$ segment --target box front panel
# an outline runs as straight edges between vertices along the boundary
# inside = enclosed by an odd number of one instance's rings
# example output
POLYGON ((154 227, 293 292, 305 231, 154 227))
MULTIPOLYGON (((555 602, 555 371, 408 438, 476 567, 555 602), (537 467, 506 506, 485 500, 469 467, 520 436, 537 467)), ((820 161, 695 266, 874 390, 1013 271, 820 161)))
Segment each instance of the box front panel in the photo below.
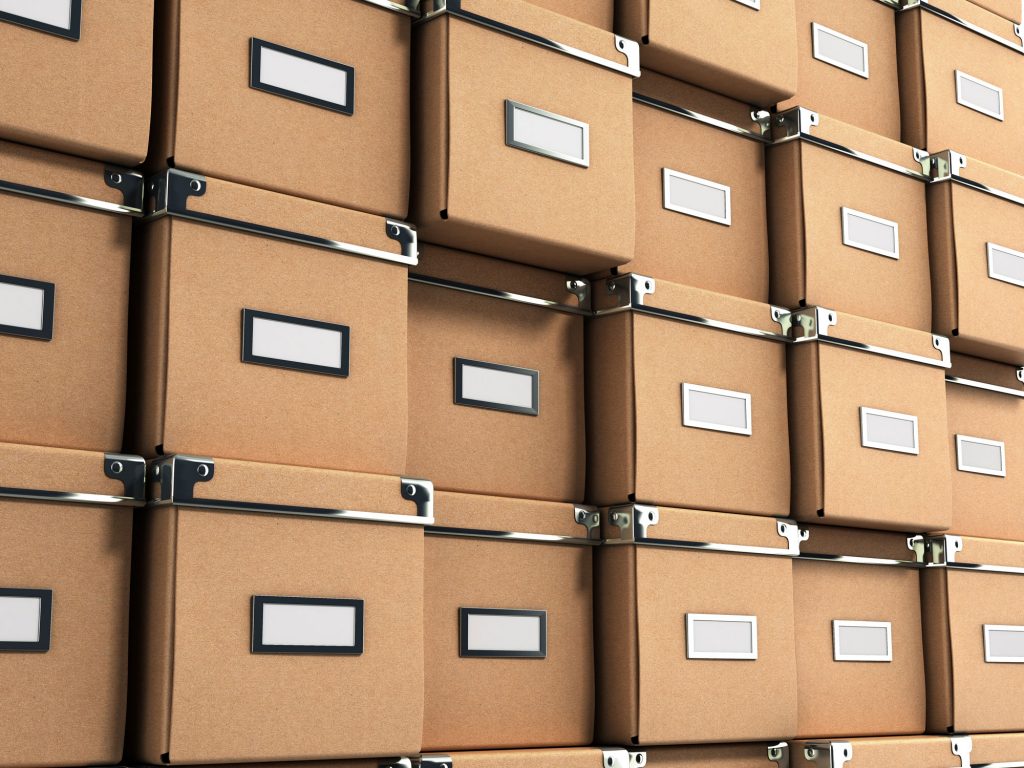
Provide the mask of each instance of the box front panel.
POLYGON ((3 763, 24 766, 110 764, 121 759, 125 711, 128 641, 128 590, 131 550, 131 511, 112 509, 85 509, 59 505, 0 501, 0 670, 4 692, 0 700, 0 718, 5 724, 3 763))
POLYGON ((426 537, 426 658, 424 750, 515 748, 591 743, 593 735, 594 706, 592 550, 585 546, 565 546, 437 536, 426 537))
POLYGON ((607 30, 612 31, 613 27, 615 0, 528 0, 533 4, 607 30))
POLYGON ((420 528, 311 519, 178 510, 172 706, 169 752, 171 762, 317 759, 417 752, 420 745, 423 676, 422 649, 416 629, 423 620, 422 602, 423 534, 420 528), (297 607, 258 612, 255 597, 269 598, 261 602, 287 604, 281 598, 298 598, 297 607), (323 601, 347 601, 334 610, 313 608, 323 601))

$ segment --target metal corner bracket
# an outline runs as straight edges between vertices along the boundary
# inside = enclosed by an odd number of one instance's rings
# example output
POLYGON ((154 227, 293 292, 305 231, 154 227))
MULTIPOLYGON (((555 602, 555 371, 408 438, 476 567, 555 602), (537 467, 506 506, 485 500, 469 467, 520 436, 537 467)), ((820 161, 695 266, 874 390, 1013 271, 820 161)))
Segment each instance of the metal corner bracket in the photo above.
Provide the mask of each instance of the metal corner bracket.
POLYGON ((401 488, 402 498, 415 504, 418 516, 422 518, 433 519, 434 515, 434 485, 430 480, 402 477, 401 482, 401 488))
POLYGON ((819 768, 841 768, 853 758, 853 748, 851 743, 847 741, 835 741, 833 742, 811 743, 804 748, 804 756, 806 760, 813 763, 819 768))
POLYGON ((967 167, 968 161, 966 156, 952 150, 944 150, 937 153, 929 154, 924 150, 914 149, 914 156, 921 166, 923 173, 929 177, 932 183, 942 182, 961 176, 961 172, 967 167))
MULTIPOLYGON (((625 749, 606 748, 602 750, 602 768, 633 768, 631 765, 631 753, 625 749)), ((637 754, 643 754, 642 764, 646 762, 646 757, 645 753, 634 753, 637 754)))
POLYGON ((587 533, 586 538, 590 540, 600 540, 601 519, 600 512, 596 507, 580 505, 574 506, 574 516, 575 522, 585 528, 587 533))
POLYGON ((788 742, 780 742, 767 748, 767 757, 769 761, 774 763, 779 768, 790 768, 790 748, 788 742))
POLYGON ((591 287, 589 281, 581 278, 571 278, 566 280, 566 288, 577 300, 578 305, 562 304, 556 301, 478 286, 414 272, 409 272, 409 282, 458 291, 475 295, 547 309, 569 314, 591 316, 591 287))
POLYGON ((141 507, 145 505, 145 460, 139 456, 108 453, 103 456, 103 471, 105 477, 122 482, 124 494, 118 495, 20 488, 0 486, 0 498, 66 504, 130 507, 141 507))
POLYGON ((950 736, 951 750, 954 755, 960 758, 961 768, 971 768, 971 755, 973 748, 973 741, 971 736, 967 735, 950 736))

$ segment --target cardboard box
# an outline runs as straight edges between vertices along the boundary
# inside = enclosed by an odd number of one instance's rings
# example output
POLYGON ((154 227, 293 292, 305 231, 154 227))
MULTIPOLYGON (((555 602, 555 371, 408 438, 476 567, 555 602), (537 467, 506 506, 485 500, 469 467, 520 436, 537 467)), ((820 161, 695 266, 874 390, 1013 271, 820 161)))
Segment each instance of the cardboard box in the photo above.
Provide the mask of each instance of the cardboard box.
POLYGON ((797 42, 799 61, 796 95, 777 105, 780 112, 803 104, 830 117, 897 141, 901 138, 895 14, 901 0, 796 0, 797 42))
POLYGON ((934 335, 816 307, 796 312, 783 320, 796 338, 789 351, 789 391, 793 481, 793 516, 802 521, 855 527, 914 532, 947 529, 951 523, 951 489, 944 375, 950 364, 948 339, 934 335))
POLYGON ((1024 543, 946 535, 918 539, 919 556, 930 566, 923 572, 922 603, 924 619, 929 731, 970 733, 1013 732, 1024 730, 1024 702, 1018 694, 1024 682, 1024 543))
POLYGON ((642 42, 641 57, 644 67, 754 105, 768 107, 793 95, 797 89, 797 45, 795 0, 781 0, 769 3, 751 0, 617 0, 617 31, 642 42))
POLYGON ((528 0, 531 4, 557 12, 594 26, 610 31, 614 31, 614 10, 615 0, 528 0))
POLYGON ((153 220, 143 227, 133 278, 134 383, 129 440, 145 456, 186 453, 389 474, 405 471, 407 418, 407 265, 416 263, 416 233, 403 223, 174 170, 152 180, 156 187, 153 220))
POLYGON ((768 301, 768 242, 765 191, 765 139, 748 106, 646 70, 634 89, 634 155, 637 211, 636 254, 632 262, 620 269, 761 302, 768 301))
POLYGON ((599 515, 595 509, 563 504, 439 492, 435 501, 436 524, 427 528, 425 572, 425 701, 423 747, 426 751, 588 745, 593 741, 594 687, 592 551, 599 534, 599 515))
POLYGON ((628 751, 624 749, 588 747, 560 749, 497 750, 456 752, 449 754, 425 754, 414 760, 414 768, 549 768, 553 765, 569 768, 641 768, 645 763, 644 752, 628 751))
POLYGON ((151 170, 172 167, 371 213, 405 218, 408 211, 410 160, 410 48, 413 11, 405 0, 309 0, 300 4, 283 0, 259 0, 255 3, 211 3, 200 0, 169 0, 158 8, 156 88, 153 135, 147 164, 151 170))
POLYGON ((1015 24, 967 0, 913 0, 897 17, 901 102, 902 134, 905 143, 933 152, 954 148, 969 156, 1019 174, 1024 174, 1024 160, 1016 149, 1024 121, 1019 105, 1024 104, 1024 81, 1018 75, 1024 53, 1024 45, 1015 24))
POLYGON ((1019 501, 1024 493, 1024 478, 1015 466, 1019 443, 1024 432, 1024 370, 984 360, 953 354, 953 366, 946 378, 949 453, 952 476, 953 512, 951 531, 959 534, 1024 541, 1024 521, 1020 520, 1019 501))
POLYGON ((154 0, 110 0, 106 2, 7 0, 0 11, 0 71, 18 74, 0 80, 0 138, 127 166, 137 166, 145 159, 150 129, 152 81, 154 0))
POLYGON ((700 745, 677 747, 656 747, 646 750, 646 765, 650 768, 790 768, 790 750, 787 742, 757 743, 700 745))
POLYGON ((953 350, 967 354, 1019 365, 1024 363, 1024 334, 1020 329, 1024 319, 1024 244, 1019 233, 1024 224, 1024 178, 951 151, 944 151, 926 158, 925 164, 934 179, 928 189, 929 236, 932 268, 934 330, 950 336, 953 350))
POLYGON ((407 472, 432 479, 440 490, 574 502, 584 496, 585 450, 583 375, 584 316, 589 310, 589 283, 555 273, 433 246, 424 246, 409 289, 409 456, 407 472))
POLYGON ((919 766, 921 768, 949 768, 953 766, 969 768, 971 757, 971 736, 914 736, 910 737, 889 737, 796 741, 791 744, 792 768, 882 768, 896 764, 919 766))
POLYGON ((800 107, 774 116, 772 131, 774 143, 768 150, 769 233, 771 256, 771 302, 793 308, 818 305, 909 328, 930 330, 932 321, 925 175, 913 148, 800 107))
POLYGON ((810 525, 808 541, 801 546, 801 556, 793 562, 799 719, 797 733, 800 738, 818 738, 837 733, 858 736, 921 734, 925 731, 926 707, 919 568, 905 535, 810 525))
POLYGON ((974 4, 1014 22, 1020 23, 1022 19, 1022 4, 1021 0, 973 0, 974 4))
POLYGON ((763 304, 630 274, 595 283, 593 294, 598 316, 587 325, 588 502, 604 506, 632 501, 696 509, 780 516, 790 513, 789 430, 786 408, 786 337, 778 321, 785 311, 763 304), (738 471, 745 481, 736 482, 738 471))
POLYGON ((1024 734, 1018 733, 1006 733, 1002 734, 978 734, 971 737, 972 744, 971 759, 972 765, 977 766, 1000 763, 1019 763, 1024 761, 1024 734))
POLYGON ((0 565, 0 719, 4 724, 2 759, 7 766, 80 766, 117 763, 122 756, 128 665, 128 601, 132 535, 132 507, 144 504, 144 462, 138 457, 0 443, 0 526, 3 554, 0 565))
POLYGON ((423 710, 423 649, 418 630, 423 621, 423 525, 432 522, 432 487, 424 480, 178 456, 160 460, 151 467, 151 501, 136 539, 138 562, 133 619, 133 688, 128 755, 155 764, 329 759, 419 752, 423 710))
POLYGON ((128 314, 128 293, 132 227, 131 216, 142 214, 143 178, 139 175, 94 162, 0 141, 0 291, 0 441, 102 451, 121 448, 124 417, 128 314))
POLYGON ((426 7, 425 21, 416 27, 414 159, 412 217, 425 241, 572 274, 589 274, 625 263, 633 256, 635 207, 633 178, 631 85, 639 70, 638 44, 538 6, 501 0, 450 0, 437 12, 426 7))
POLYGON ((803 533, 792 521, 635 505, 607 509, 601 522, 606 543, 596 551, 598 682, 597 732, 602 741, 643 745, 765 740, 797 730, 797 701, 792 558, 799 553, 803 533))

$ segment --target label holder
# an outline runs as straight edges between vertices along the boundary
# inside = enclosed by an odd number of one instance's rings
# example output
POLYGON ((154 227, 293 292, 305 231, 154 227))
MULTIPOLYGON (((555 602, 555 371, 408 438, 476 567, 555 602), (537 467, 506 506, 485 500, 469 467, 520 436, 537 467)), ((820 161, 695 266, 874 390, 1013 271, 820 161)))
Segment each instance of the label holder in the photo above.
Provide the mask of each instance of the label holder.
POLYGON ((868 44, 839 32, 816 22, 812 22, 812 54, 815 59, 856 75, 865 79, 869 79, 869 48, 868 44), (863 53, 863 69, 859 68, 841 60, 833 57, 824 52, 821 40, 822 35, 828 36, 861 49, 863 53))
POLYGON ((731 226, 731 188, 725 185, 668 168, 663 168, 663 205, 665 209, 726 226, 731 226), (703 188, 715 190, 723 194, 724 198, 722 216, 713 214, 677 203, 672 202, 671 183, 673 179, 678 179, 703 188))
POLYGON ((998 270, 996 262, 999 254, 1019 259, 1024 261, 1024 252, 1019 251, 990 242, 986 243, 986 250, 988 270, 988 275, 991 279, 1018 286, 1024 287, 1024 278, 1014 277, 998 270))
POLYGON ((1002 122, 1004 118, 1004 94, 1002 88, 982 80, 959 70, 955 70, 956 102, 962 106, 1002 122), (995 93, 998 98, 998 110, 992 110, 979 103, 968 100, 963 87, 965 82, 970 84, 995 93))
POLYGON ((757 617, 752 615, 691 614, 687 613, 685 617, 686 641, 686 658, 694 660, 758 660, 758 640, 757 617), (750 651, 717 651, 697 650, 696 645, 696 635, 695 626, 702 622, 723 622, 747 624, 750 628, 750 651))
POLYGON ((1005 442, 978 437, 956 434, 957 471, 1006 478, 1005 442), (999 448, 1000 458, 1000 469, 993 469, 975 464, 968 464, 965 460, 963 447, 967 444, 973 444, 999 448))
POLYGON ((914 455, 919 455, 919 441, 918 420, 917 416, 861 406, 860 410, 861 424, 861 443, 862 447, 914 455), (868 423, 872 416, 888 418, 911 423, 913 428, 913 447, 867 439, 867 435, 869 430, 868 423))
POLYGON ((992 651, 991 634, 994 632, 998 632, 1020 634, 1024 635, 1024 626, 1008 625, 993 625, 985 624, 983 627, 984 649, 985 663, 1005 663, 1020 664, 1024 663, 1024 654, 1017 656, 1005 656, 997 655, 992 651))
POLYGON ((255 310, 246 308, 242 310, 242 362, 272 367, 290 369, 305 372, 323 374, 343 378, 349 376, 350 338, 350 328, 344 325, 255 310), (254 324, 255 320, 266 320, 284 324, 325 330, 338 333, 340 340, 340 363, 336 366, 331 366, 283 359, 255 354, 253 350, 254 340, 254 324))
POLYGON ((0 21, 4 21, 38 31, 43 32, 75 42, 81 40, 82 0, 68 0, 70 22, 68 27, 47 23, 8 11, 0 11, 0 21))
POLYGON ((252 36, 250 46, 250 87, 288 99, 300 102, 350 116, 354 114, 354 91, 355 69, 348 65, 254 37, 252 36), (300 59, 327 68, 345 73, 345 88, 344 103, 327 100, 281 86, 266 83, 262 81, 263 49, 300 59))
POLYGON ((843 244, 849 247, 886 257, 895 260, 899 260, 899 223, 843 206, 841 208, 843 244), (851 219, 859 219, 890 228, 894 245, 892 249, 881 248, 863 241, 856 240, 852 232, 851 219))
POLYGON ((311 655, 361 655, 364 650, 364 601, 359 599, 273 596, 253 595, 252 600, 252 615, 251 654, 311 655), (268 605, 281 605, 320 606, 354 608, 354 643, 350 645, 289 645, 269 644, 263 643, 264 629, 264 608, 268 605))
POLYGON ((0 588, 0 598, 18 598, 39 600, 38 640, 32 641, 0 641, 0 652, 19 652, 44 653, 50 650, 51 637, 53 590, 41 589, 0 588))
POLYGON ((37 329, 16 325, 0 324, 0 334, 9 335, 48 341, 52 341, 55 298, 55 284, 0 274, 0 284, 4 284, 41 291, 42 295, 42 307, 41 328, 37 329))
POLYGON ((467 608, 459 607, 460 641, 459 653, 461 658, 505 658, 542 659, 547 657, 547 612, 543 610, 467 608), (471 616, 494 617, 517 617, 538 619, 538 650, 477 650, 469 648, 469 624, 471 616))
POLYGON ((589 133, 589 124, 532 106, 506 99, 505 104, 505 143, 509 147, 518 149, 585 168, 590 166, 589 133), (581 151, 579 155, 569 154, 516 138, 515 115, 517 110, 579 129, 581 133, 581 151))
POLYGON ((893 658, 892 633, 891 622, 843 620, 832 620, 833 632, 833 660, 837 662, 873 662, 877 663, 892 662, 893 658), (860 628, 885 629, 886 637, 886 654, 868 654, 846 653, 841 652, 842 638, 841 640, 842 630, 848 628, 860 628))
POLYGON ((454 367, 454 403, 458 405, 533 416, 539 416, 539 371, 532 369, 455 357, 453 361, 454 367), (467 397, 463 394, 465 389, 465 368, 476 368, 531 377, 531 398, 532 406, 529 407, 467 397))
POLYGON ((749 393, 698 385, 684 382, 682 386, 683 426, 733 434, 752 436, 752 399, 749 393), (745 427, 736 427, 700 418, 693 413, 693 407, 691 403, 691 393, 703 394, 743 401, 745 405, 745 427))

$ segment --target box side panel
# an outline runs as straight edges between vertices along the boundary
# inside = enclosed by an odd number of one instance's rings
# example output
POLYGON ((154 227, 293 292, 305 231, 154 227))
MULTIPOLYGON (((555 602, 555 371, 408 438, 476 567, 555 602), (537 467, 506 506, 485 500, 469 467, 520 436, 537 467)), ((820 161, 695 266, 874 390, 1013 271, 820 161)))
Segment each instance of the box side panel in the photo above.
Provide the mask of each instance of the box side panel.
POLYGON ((630 545, 599 547, 595 553, 595 638, 597 669, 597 706, 596 710, 597 736, 604 743, 628 745, 634 742, 638 734, 638 700, 639 660, 636 591, 636 549, 630 545))

